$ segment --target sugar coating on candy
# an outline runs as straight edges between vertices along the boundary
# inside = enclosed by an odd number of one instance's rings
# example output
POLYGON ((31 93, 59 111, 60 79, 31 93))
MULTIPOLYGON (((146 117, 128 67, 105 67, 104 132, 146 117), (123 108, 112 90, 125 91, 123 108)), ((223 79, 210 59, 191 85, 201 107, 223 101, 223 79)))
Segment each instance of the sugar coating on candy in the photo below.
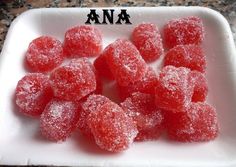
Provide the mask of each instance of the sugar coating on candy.
POLYGON ((67 101, 55 100, 55 99, 48 103, 43 112, 40 118, 40 130, 43 136, 48 139, 54 141, 63 141, 70 136, 72 132, 76 129, 79 116, 78 112, 78 108, 76 104, 72 102, 67 101))
POLYGON ((131 118, 127 115, 125 113, 118 105, 112 102, 108 102, 110 103, 106 103, 97 109, 97 112, 91 112, 88 117, 87 122, 94 136, 95 141, 98 146, 103 149, 112 152, 120 152, 125 150, 129 148, 129 147, 132 143, 138 132, 135 124, 131 118))
POLYGON ((162 39, 159 31, 156 25, 155 25, 151 23, 144 23, 140 24, 136 27, 135 28, 132 33, 132 41, 139 51, 144 60, 149 62, 157 59, 162 55, 164 50, 163 51, 162 39))
POLYGON ((165 118, 167 123, 168 123, 167 128, 168 136, 173 140, 175 140, 185 142, 196 142, 213 140, 214 139, 218 136, 219 130, 216 111, 211 105, 205 103, 199 102, 197 103, 191 103, 190 108, 185 112, 169 112, 165 114, 165 118))
POLYGON ((161 112, 155 105, 155 101, 153 96, 149 94, 139 93, 141 92, 135 92, 128 98, 123 102, 120 105, 125 112, 133 119, 137 126, 138 131, 138 135, 136 136, 135 140, 139 141, 152 140, 158 139, 163 129, 163 116, 161 112))
POLYGON ((140 80, 126 86, 117 85, 119 95, 122 100, 123 100, 130 96, 132 93, 137 92, 145 93, 149 94, 153 94, 155 91, 155 89, 158 79, 157 75, 153 69, 154 68, 149 67, 148 68, 145 74, 140 80))
POLYGON ((102 106, 102 105, 111 101, 106 97, 101 95, 97 95, 93 94, 94 95, 90 95, 84 102, 81 102, 80 107, 80 117, 78 123, 78 127, 83 135, 84 135, 90 138, 93 138, 93 136, 90 129, 87 124, 87 119, 88 115, 92 112, 96 112, 98 110, 96 109, 102 106))
POLYGON ((100 30, 95 27, 86 25, 81 25, 83 26, 77 26, 70 29, 65 33, 64 43, 63 45, 64 53, 66 56, 79 57, 86 57, 95 56, 99 55, 102 50, 102 35, 100 31, 100 30))
POLYGON ((101 54, 99 57, 98 56, 94 62, 94 66, 98 73, 98 75, 107 79, 112 80, 114 79, 113 75, 110 70, 108 64, 107 65, 105 54, 101 54))
POLYGON ((55 97, 57 97, 64 100, 77 101, 94 91, 95 91, 96 87, 96 77, 92 65, 87 58, 80 58, 78 59, 72 59, 68 64, 61 67, 59 67, 52 72, 50 76, 55 97))
POLYGON ((208 86, 207 81, 205 75, 197 71, 191 71, 191 76, 193 77, 194 83, 194 92, 192 97, 192 101, 195 102, 204 102, 206 99, 208 92, 208 86))
POLYGON ((164 27, 163 33, 164 35, 164 41, 167 47, 171 48, 177 45, 196 44, 196 45, 201 44, 204 38, 204 29, 202 20, 198 17, 192 16, 190 17, 188 17, 177 19, 172 20, 167 23, 164 27))
POLYGON ((36 117, 40 115, 43 111, 46 105, 51 99, 53 97, 53 93, 50 82, 47 76, 44 75, 40 73, 31 73, 33 74, 28 74, 21 79, 18 83, 16 87, 15 94, 16 105, 19 107, 20 112, 28 116, 36 117))
POLYGON ((30 43, 26 53, 26 63, 31 70, 37 72, 46 72, 51 70, 58 66, 62 63, 63 59, 63 49, 62 45, 60 41, 52 37, 48 36, 42 36, 40 37, 35 39, 30 43))
POLYGON ((114 77, 119 84, 119 85, 126 86, 139 80, 144 76, 147 69, 147 66, 145 62, 136 48, 130 41, 123 39, 119 39, 114 42, 106 47, 103 53, 106 57, 107 63, 114 77))
POLYGON ((177 68, 173 66, 165 66, 161 71, 159 75, 159 80, 156 87, 155 95, 156 105, 161 108, 166 110, 177 111, 175 112, 183 111, 189 106, 193 93, 194 86, 193 81, 193 79, 190 74, 190 70, 184 67, 181 67, 177 68))
POLYGON ((186 67, 192 70, 195 70, 204 73, 206 69, 206 58, 201 47, 196 45, 179 45, 169 50, 166 54, 164 60, 164 66, 171 65, 175 66, 176 67, 186 67))

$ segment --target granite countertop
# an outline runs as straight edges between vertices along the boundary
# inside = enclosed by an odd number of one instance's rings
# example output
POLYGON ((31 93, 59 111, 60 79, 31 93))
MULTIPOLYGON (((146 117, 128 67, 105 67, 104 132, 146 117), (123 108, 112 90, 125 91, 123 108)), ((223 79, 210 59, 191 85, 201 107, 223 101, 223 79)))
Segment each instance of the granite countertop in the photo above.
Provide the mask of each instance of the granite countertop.
POLYGON ((188 0, 138 0, 0 0, 0 52, 1 52, 5 37, 12 20, 23 12, 29 9, 45 7, 99 7, 122 6, 182 6, 180 5, 189 6, 202 6, 211 8, 218 11, 226 17, 230 24, 236 42, 236 1, 234 0, 188 0))

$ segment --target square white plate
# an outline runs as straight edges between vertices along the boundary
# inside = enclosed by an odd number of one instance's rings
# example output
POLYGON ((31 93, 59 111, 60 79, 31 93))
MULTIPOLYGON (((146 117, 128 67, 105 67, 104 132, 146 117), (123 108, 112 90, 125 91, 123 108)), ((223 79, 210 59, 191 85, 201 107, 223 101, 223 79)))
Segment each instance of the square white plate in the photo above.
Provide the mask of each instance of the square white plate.
MULTIPOLYGON (((118 38, 127 38, 130 34, 134 26, 142 22, 151 22, 157 24, 160 29, 170 19, 193 15, 202 17, 206 31, 206 38, 203 44, 207 57, 207 77, 209 84, 209 91, 208 102, 217 108, 218 116, 221 130, 219 136, 215 141, 204 143, 180 143, 166 140, 162 138, 157 141, 136 143, 128 150, 123 153, 115 154, 111 154, 103 152, 93 144, 89 144, 87 140, 76 134, 70 139, 63 143, 53 143, 43 140, 40 136, 38 130, 38 121, 21 116, 17 111, 14 105, 13 98, 14 90, 17 82, 26 72, 23 66, 24 54, 31 40, 41 35, 51 35, 63 40, 63 35, 68 28, 77 24, 84 24, 90 9, 86 8, 48 9, 37 9, 28 11, 20 15, 12 24, 9 30, 0 59, 0 164, 15 165, 47 165, 116 166, 138 166, 183 167, 197 166, 206 167, 236 167, 236 60, 236 54, 233 40, 229 25, 223 16, 216 12, 210 9, 199 7, 158 7, 154 8, 126 8, 127 12, 130 16, 131 25, 95 25, 103 32, 104 38, 104 46, 118 38)), ((115 8, 115 20, 116 20, 121 8, 115 8)), ((102 9, 98 7, 97 12, 101 15, 102 9)))

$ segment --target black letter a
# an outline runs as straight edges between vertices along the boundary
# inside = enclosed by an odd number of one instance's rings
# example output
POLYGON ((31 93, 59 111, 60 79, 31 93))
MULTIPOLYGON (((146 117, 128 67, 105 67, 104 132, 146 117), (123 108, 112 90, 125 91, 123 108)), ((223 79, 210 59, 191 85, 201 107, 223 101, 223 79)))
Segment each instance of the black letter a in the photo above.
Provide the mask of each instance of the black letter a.
POLYGON ((121 21, 121 20, 126 22, 124 23, 126 24, 131 24, 130 20, 129 19, 130 17, 131 16, 126 13, 126 9, 124 10, 124 9, 120 11, 122 12, 118 15, 118 19, 116 23, 117 24, 122 24, 121 21))
POLYGON ((100 15, 96 14, 96 10, 92 9, 91 9, 89 14, 87 16, 88 18, 86 22, 84 23, 87 24, 91 24, 90 19, 92 22, 93 20, 95 24, 100 24, 99 19, 98 20, 99 16, 100 15))

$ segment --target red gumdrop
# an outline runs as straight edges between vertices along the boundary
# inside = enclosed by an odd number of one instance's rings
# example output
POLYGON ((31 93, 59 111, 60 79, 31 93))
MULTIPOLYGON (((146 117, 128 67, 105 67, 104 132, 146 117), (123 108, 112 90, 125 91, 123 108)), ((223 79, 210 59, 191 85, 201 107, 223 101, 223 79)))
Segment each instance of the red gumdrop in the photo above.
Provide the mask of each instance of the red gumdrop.
POLYGON ((208 86, 207 81, 205 75, 197 71, 191 71, 191 76, 193 77, 194 81, 194 92, 192 97, 192 101, 195 102, 204 102, 206 99, 208 92, 208 86))
POLYGON ((39 73, 31 73, 33 74, 28 74, 21 79, 18 83, 16 88, 15 95, 16 104, 19 108, 21 113, 22 113, 28 116, 35 117, 39 116, 43 111, 46 105, 51 99, 53 97, 53 93, 50 82, 47 76, 44 75, 39 73))
POLYGON ((154 70, 150 67, 149 66, 145 74, 140 80, 126 86, 122 86, 118 84, 117 85, 119 95, 122 100, 123 100, 130 96, 132 93, 137 92, 145 93, 150 94, 154 94, 156 85, 157 85, 158 79, 158 78, 154 70))
POLYGON ((106 60, 105 54, 101 54, 94 62, 94 66, 97 71, 99 76, 106 78, 106 79, 113 80, 114 78, 110 70, 106 60))
POLYGON ((145 62, 142 58, 139 52, 136 48, 130 41, 123 39, 119 39, 114 42, 106 47, 103 53, 106 57, 107 63, 114 77, 119 84, 119 85, 126 86, 139 80, 144 76, 147 69, 147 66, 145 62))
POLYGON ((171 65, 175 66, 176 67, 184 67, 204 73, 206 69, 206 58, 201 47, 196 45, 179 45, 169 50, 166 54, 164 60, 164 66, 171 65))
POLYGON ((96 88, 94 92, 96 94, 102 94, 103 90, 103 85, 101 79, 97 73, 95 74, 96 76, 96 88))
POLYGON ((66 65, 59 67, 52 72, 50 76, 50 78, 52 82, 52 86, 54 93, 55 97, 57 97, 64 100, 77 101, 94 91, 95 91, 96 87, 96 77, 92 65, 88 60, 87 58, 81 58, 79 59, 73 59, 66 65))
POLYGON ((163 129, 163 116, 161 112, 155 105, 155 101, 153 96, 149 94, 139 93, 141 92, 135 92, 123 102, 120 105, 123 109, 133 120, 136 123, 138 131, 138 134, 135 139, 136 141, 140 141, 153 140, 158 139, 163 129))
POLYGON ((168 135, 170 139, 179 141, 184 142, 196 142, 213 140, 214 139, 218 136, 219 130, 216 111, 211 105, 204 103, 199 102, 197 103, 191 103, 190 108, 185 112, 177 112, 165 111, 168 113, 165 113, 165 117, 167 124, 167 129, 168 135))
POLYGON ((204 29, 202 20, 198 17, 192 16, 190 17, 188 17, 177 19, 172 20, 167 23, 164 27, 164 41, 167 46, 167 47, 171 48, 177 45, 196 44, 201 44, 204 38, 204 29))
POLYGON ((93 138, 93 136, 90 129, 87 124, 87 119, 88 115, 92 112, 97 112, 97 108, 101 107, 104 104, 111 101, 106 97, 101 95, 97 95, 93 94, 93 95, 88 96, 88 98, 84 101, 80 103, 80 116, 78 124, 78 127, 82 134, 86 136, 86 137, 93 138))
POLYGON ((65 33, 64 46, 63 44, 64 53, 66 56, 73 57, 88 57, 95 56, 99 55, 102 50, 102 35, 100 31, 96 27, 85 25, 81 25, 83 26, 77 26, 70 29, 65 33))
POLYGON ((162 43, 162 39, 159 31, 156 25, 155 25, 151 23, 141 23, 143 24, 139 24, 133 31, 132 36, 132 41, 139 51, 144 60, 149 62, 157 59, 162 55, 164 51, 162 43))
POLYGON ((62 45, 60 41, 52 37, 48 36, 42 36, 40 37, 35 39, 30 43, 26 53, 26 63, 31 70, 35 72, 46 72, 51 70, 58 66, 62 63, 64 57, 63 56, 63 49, 62 45))
POLYGON ((156 105, 161 108, 165 110, 178 111, 176 112, 183 111, 188 107, 191 102, 191 100, 193 93, 194 86, 193 81, 193 79, 190 74, 190 70, 184 67, 181 67, 177 68, 173 66, 165 66, 161 71, 159 75, 159 81, 158 81, 155 93, 156 105))
POLYGON ((112 102, 108 102, 101 106, 97 109, 97 112, 91 112, 88 117, 87 122, 87 123, 90 128, 95 140, 97 145, 101 148, 108 151, 113 152, 120 152, 125 150, 129 148, 129 147, 132 143, 138 132, 136 127, 135 124, 132 119, 125 114, 121 107, 120 107, 116 104, 112 102))
POLYGON ((43 112, 40 118, 40 130, 42 135, 46 138, 53 141, 63 141, 70 136, 72 132, 76 129, 79 116, 78 111, 78 107, 75 103, 67 101, 61 101, 55 99, 48 103, 43 112))

